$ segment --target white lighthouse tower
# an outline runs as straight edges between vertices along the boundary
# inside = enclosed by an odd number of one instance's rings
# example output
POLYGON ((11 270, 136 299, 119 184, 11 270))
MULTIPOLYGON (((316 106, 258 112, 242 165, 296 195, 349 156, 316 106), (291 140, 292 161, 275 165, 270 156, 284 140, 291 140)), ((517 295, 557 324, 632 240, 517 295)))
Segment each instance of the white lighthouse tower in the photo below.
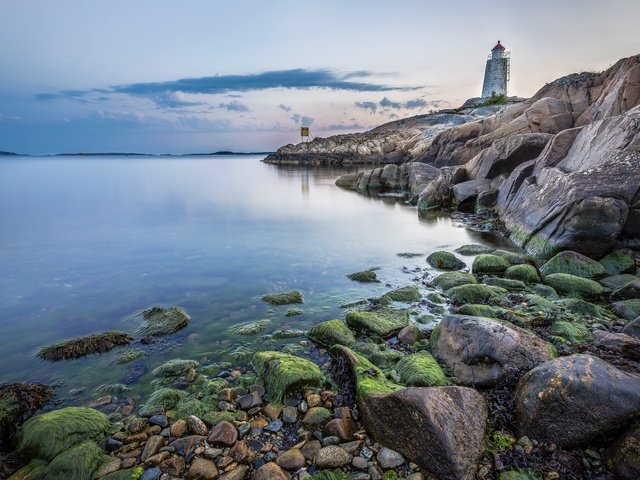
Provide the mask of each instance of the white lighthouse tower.
POLYGON ((508 83, 510 79, 510 52, 506 51, 499 39, 487 60, 486 65, 482 93, 482 98, 491 97, 493 93, 494 95, 507 94, 508 90, 508 83))

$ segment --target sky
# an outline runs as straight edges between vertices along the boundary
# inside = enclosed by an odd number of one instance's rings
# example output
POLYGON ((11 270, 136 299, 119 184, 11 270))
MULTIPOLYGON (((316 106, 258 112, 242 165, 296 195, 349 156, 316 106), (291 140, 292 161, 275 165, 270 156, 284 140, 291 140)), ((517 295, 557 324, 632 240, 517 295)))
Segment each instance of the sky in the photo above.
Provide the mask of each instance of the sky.
POLYGON ((349 0, 312 2, 235 0, 0 0, 0 150, 34 154, 85 152, 199 153, 218 151, 272 151, 284 144, 300 142, 299 126, 309 126, 314 137, 363 131, 392 120, 461 105, 467 98, 480 96, 486 58, 498 38, 511 54, 510 95, 529 97, 546 83, 572 72, 604 70, 621 58, 640 54, 640 39, 637 28, 640 2, 633 0, 568 0, 556 1, 397 0, 393 2, 349 0))

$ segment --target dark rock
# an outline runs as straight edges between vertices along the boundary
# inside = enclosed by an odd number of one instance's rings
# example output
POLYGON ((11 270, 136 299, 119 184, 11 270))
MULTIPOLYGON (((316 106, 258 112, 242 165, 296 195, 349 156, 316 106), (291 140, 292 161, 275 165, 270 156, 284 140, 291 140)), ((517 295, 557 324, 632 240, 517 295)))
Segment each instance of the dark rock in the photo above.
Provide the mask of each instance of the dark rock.
POLYGON ((157 480, 160 476, 162 474, 162 470, 158 468, 157 469, 156 467, 145 470, 140 477, 140 480, 157 480))
POLYGON ((636 338, 640 338, 640 317, 639 317, 629 323, 623 328, 621 333, 623 333, 631 336, 636 338))
POLYGON ((174 447, 176 453, 184 457, 188 457, 195 449, 203 443, 206 438, 205 436, 196 435, 192 435, 175 440, 168 445, 174 447))
POLYGON ((195 458, 192 462, 189 468, 187 476, 188 480, 215 480, 218 476, 218 469, 213 461, 202 458, 195 458))
POLYGON ((181 307, 176 306, 168 308, 158 307, 153 307, 142 312, 138 317, 141 323, 135 332, 139 335, 154 337, 157 336, 169 335, 187 326, 191 318, 181 307))
POLYGON ((640 339, 623 333, 616 333, 597 330, 593 332, 595 344, 614 352, 618 353, 624 357, 637 360, 640 360, 640 339))
POLYGON ((295 423, 298 419, 298 411, 296 407, 294 407, 288 406, 283 409, 282 414, 282 421, 285 423, 295 423))
POLYGON ((525 435, 538 441, 551 442, 562 447, 570 447, 584 444, 600 435, 614 431, 640 417, 640 376, 622 371, 595 356, 580 354, 555 359, 538 366, 521 378, 517 390, 518 412, 518 428, 519 436, 525 435))
POLYGON ((420 330, 416 326, 412 324, 405 327, 399 332, 397 336, 400 343, 409 346, 413 345, 417 340, 420 335, 420 330))
POLYGON ((15 432, 18 427, 38 410, 49 400, 54 396, 54 390, 50 387, 43 384, 37 384, 13 383, 9 384, 0 385, 0 445, 7 441, 15 432))
POLYGON ((164 415, 152 415, 149 419, 149 423, 152 425, 157 425, 161 427, 162 428, 167 427, 169 424, 167 417, 164 415))
POLYGON ((343 442, 348 442, 354 440, 354 435, 358 428, 356 423, 351 419, 340 419, 336 418, 330 421, 323 427, 323 434, 326 436, 336 436, 343 442))
POLYGON ((544 276, 559 273, 569 274, 585 278, 592 279, 600 278, 605 276, 606 272, 603 266, 598 262, 586 256, 574 251, 564 251, 559 253, 549 260, 539 270, 544 276))
POLYGON ((144 449, 141 456, 141 459, 144 463, 148 458, 157 454, 161 447, 165 445, 165 440, 162 436, 158 435, 152 435, 147 441, 144 449))
POLYGON ((57 361, 65 359, 76 358, 88 355, 103 353, 111 350, 119 346, 127 345, 133 341, 133 337, 123 332, 113 331, 76 338, 45 347, 38 351, 38 356, 44 360, 57 361))
POLYGON ((305 443, 301 449, 301 453, 303 454, 306 459, 312 461, 315 457, 321 448, 321 443, 317 440, 310 440, 305 443))
POLYGON ((189 429, 192 434, 205 436, 209 432, 205 424, 201 419, 194 415, 190 415, 187 419, 187 424, 189 429))
POLYGON ((385 395, 377 394, 368 396, 363 402, 362 407, 363 418, 367 429, 376 441, 394 446, 397 451, 435 477, 443 480, 475 478, 476 465, 485 450, 484 439, 487 417, 486 401, 477 391, 464 387, 410 387, 385 395))
POLYGON ((243 410, 248 410, 255 407, 262 405, 262 400, 260 396, 257 392, 253 392, 246 395, 241 396, 237 401, 238 407, 243 410))
POLYGON ((640 478, 640 428, 636 427, 627 432, 611 446, 608 452, 608 465, 615 473, 619 478, 627 480, 635 480, 640 478))
POLYGON ((283 424, 282 420, 278 419, 276 419, 264 427, 264 431, 265 430, 269 432, 275 433, 279 432, 282 428, 283 424))

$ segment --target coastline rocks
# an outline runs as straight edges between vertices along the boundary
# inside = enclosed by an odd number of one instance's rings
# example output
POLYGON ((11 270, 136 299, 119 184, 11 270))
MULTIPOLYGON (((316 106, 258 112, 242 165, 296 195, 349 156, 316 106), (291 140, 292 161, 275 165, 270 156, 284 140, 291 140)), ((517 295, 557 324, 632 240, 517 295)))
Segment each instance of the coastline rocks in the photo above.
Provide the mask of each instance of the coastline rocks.
POLYGON ((346 276, 351 280, 363 283, 379 283, 375 269, 371 269, 363 271, 353 273, 346 276))
POLYGON ((635 480, 640 478, 640 428, 635 427, 627 432, 610 447, 607 457, 607 462, 609 466, 621 479, 630 480, 635 480))
POLYGON ((453 305, 458 306, 469 303, 475 303, 479 304, 488 303, 496 303, 501 300, 501 296, 506 295, 507 291, 499 287, 493 287, 482 284, 467 284, 453 287, 446 291, 447 296, 453 305))
POLYGON ((596 298, 600 296, 604 293, 603 287, 598 283, 592 280, 565 273, 555 273, 544 277, 544 283, 552 287, 559 292, 572 297, 583 298, 596 298))
POLYGON ((458 315, 447 315, 441 320, 439 334, 434 345, 434 353, 453 373, 458 382, 466 386, 487 387, 503 383, 510 377, 531 369, 552 358, 550 345, 531 332, 507 323, 487 318, 458 315))
POLYGON ((333 320, 328 320, 315 325, 308 331, 308 337, 313 341, 326 347, 330 347, 336 344, 343 345, 349 347, 356 343, 356 339, 353 333, 340 318, 333 320))
POLYGON ((631 273, 632 275, 636 270, 634 258, 621 251, 614 251, 600 260, 600 263, 604 268, 609 276, 631 273))
POLYGON ((330 445, 320 449, 316 455, 314 461, 315 465, 320 468, 331 468, 342 467, 350 464, 353 458, 350 454, 340 447, 335 445, 330 445))
POLYGON ((181 307, 174 306, 169 308, 157 307, 153 307, 144 311, 138 316, 142 321, 140 325, 136 330, 136 334, 147 336, 162 336, 171 334, 187 326, 191 318, 181 307))
POLYGON ((479 254, 474 260, 472 266, 472 271, 475 275, 492 274, 501 274, 507 270, 512 264, 505 257, 493 254, 479 254))
POLYGON ((589 279, 596 279, 605 276, 606 272, 602 264, 583 255, 577 252, 571 251, 564 251, 559 253, 549 260, 539 270, 544 276, 559 273, 569 274, 589 279))
POLYGON ((238 440, 238 432, 234 425, 231 422, 223 420, 215 426, 212 429, 207 439, 210 445, 217 447, 225 447, 232 446, 238 440))
POLYGON ((432 267, 443 270, 459 270, 465 268, 465 263, 449 252, 443 251, 438 251, 429 255, 426 260, 432 267))
POLYGON ((256 353, 253 358, 252 363, 257 373, 264 378, 265 387, 271 397, 272 401, 280 402, 288 392, 292 392, 297 389, 314 386, 320 387, 324 384, 325 378, 318 366, 306 359, 285 353, 270 351, 256 353))
POLYGON ((274 305, 300 304, 304 303, 303 294, 299 291, 293 291, 267 294, 262 296, 261 300, 267 303, 274 305))
POLYGON ((463 272, 445 272, 436 277, 433 281, 433 283, 436 287, 440 288, 445 292, 454 287, 470 284, 477 284, 477 280, 472 274, 463 272))
POLYGON ((536 367, 521 378, 517 389, 518 419, 518 436, 526 435, 539 441, 552 442, 561 447, 570 447, 582 445, 598 436, 618 429, 629 424, 640 416, 640 376, 622 371, 595 356, 578 354, 552 360, 536 367))
POLYGON ((47 385, 35 383, 34 384, 16 383, 11 384, 5 384, 0 386, 0 447, 15 433, 16 429, 36 411, 40 409, 49 400, 53 397, 54 393, 53 389, 47 385))
POLYGON ((610 351, 618 353, 622 356, 631 359, 640 360, 640 339, 623 333, 615 333, 596 330, 593 335, 596 345, 603 347, 610 351))
POLYGON ((386 337, 398 332, 409 323, 408 313, 405 311, 382 308, 378 310, 370 311, 358 310, 347 312, 345 317, 347 325, 355 330, 360 331, 382 337, 386 337))
POLYGON ((386 445, 391 445, 402 455, 436 477, 444 480, 453 479, 470 479, 474 478, 477 463, 484 452, 484 439, 487 417, 487 406, 483 396, 473 389, 462 387, 434 387, 428 388, 410 387, 385 395, 377 394, 368 396, 362 403, 362 413, 365 426, 375 440, 386 445))
POLYGON ((60 343, 44 347, 38 351, 37 355, 44 360, 56 361, 73 358, 77 358, 88 355, 103 353, 111 350, 116 347, 130 344, 134 339, 126 333, 117 331, 110 331, 102 333, 75 338, 60 343))

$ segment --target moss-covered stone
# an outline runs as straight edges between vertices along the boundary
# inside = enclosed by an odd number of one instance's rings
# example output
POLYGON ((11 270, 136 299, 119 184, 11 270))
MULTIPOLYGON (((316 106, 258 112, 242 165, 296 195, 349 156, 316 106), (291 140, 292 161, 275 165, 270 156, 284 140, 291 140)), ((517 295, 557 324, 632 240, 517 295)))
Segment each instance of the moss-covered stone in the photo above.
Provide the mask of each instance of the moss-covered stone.
POLYGON ((592 340, 591 334, 587 325, 581 322, 573 322, 560 320, 553 323, 551 327, 551 331, 558 336, 573 344, 585 343, 592 340))
POLYGON ((636 267, 634 258, 627 254, 621 251, 615 251, 601 259, 599 263, 603 266, 607 274, 611 276, 634 272, 636 267))
POLYGON ((613 303, 612 307, 617 315, 622 318, 627 320, 632 321, 639 317, 640 317, 640 299, 630 299, 628 300, 624 300, 613 303))
POLYGON ((338 358, 346 360, 350 368, 355 381, 356 389, 356 395, 359 402, 373 394, 384 394, 393 392, 403 387, 386 378, 382 371, 363 356, 346 347, 338 346, 331 349, 332 354, 338 358))
POLYGON ((541 283, 538 283, 530 287, 531 294, 532 293, 548 299, 553 300, 560 298, 556 290, 552 287, 541 283))
POLYGON ((347 275, 347 277, 351 280, 363 283, 372 283, 379 282, 375 269, 371 269, 363 271, 357 272, 347 275))
POLYGON ((464 245, 456 249, 455 252, 465 256, 472 256, 482 254, 486 254, 491 253, 495 251, 495 249, 491 247, 475 244, 471 244, 469 245, 464 245))
POLYGON ((281 339, 294 338, 304 336, 308 334, 305 330, 295 329, 280 329, 282 330, 277 330, 267 337, 275 339, 281 339))
POLYGON ((48 463, 42 460, 34 459, 29 462, 28 464, 21 468, 12 475, 10 476, 8 480, 41 480, 45 478, 44 473, 47 467, 48 463))
POLYGON ((141 415, 149 411, 154 411, 157 407, 161 407, 166 411, 171 410, 175 407, 179 400, 187 396, 187 393, 181 390, 177 390, 172 388, 164 387, 156 390, 148 397, 146 402, 140 409, 141 415))
POLYGON ((140 315, 142 322, 136 331, 137 334, 141 335, 160 336, 172 334, 186 327, 192 318, 179 306, 174 306, 169 308, 157 307, 153 307, 142 312, 140 315))
POLYGON ((229 328, 230 333, 235 335, 248 336, 252 336, 257 335, 263 333, 267 329, 271 322, 270 319, 255 320, 257 321, 244 322, 233 325, 229 328))
POLYGON ((117 331, 111 331, 102 333, 74 338, 63 342, 45 347, 39 350, 37 355, 44 360, 57 361, 65 359, 77 358, 88 355, 102 353, 109 351, 119 346, 127 345, 133 341, 132 337, 126 333, 117 331))
POLYGON ((431 334, 429 340, 429 344, 431 351, 435 351, 436 346, 441 332, 441 326, 439 323, 431 332, 431 334))
MULTIPOLYGON (((426 295, 426 299, 432 303, 439 305, 446 303, 446 298, 444 297, 440 294, 436 292, 431 292, 426 295)), ((454 272, 447 272, 450 273, 456 273, 454 272)))
POLYGON ((104 464, 114 460, 113 458, 105 454, 97 444, 92 441, 85 441, 57 455, 45 469, 43 478, 50 480, 82 480, 93 479, 104 464))
POLYGON ((491 318, 500 318, 506 311, 504 308, 486 305, 478 304, 465 304, 458 308, 457 313, 464 315, 484 317, 491 318))
POLYGON ((398 310, 386 308, 382 308, 374 311, 367 311, 361 310, 351 311, 346 313, 346 322, 348 326, 354 330, 372 334, 383 337, 391 335, 399 331, 409 323, 408 311, 402 310, 398 310))
POLYGON ((330 347, 336 344, 338 344, 350 347, 356 343, 356 339, 353 333, 341 319, 335 319, 322 322, 313 326, 307 336, 313 341, 326 347, 330 347))
POLYGON ((439 288, 446 292, 448 290, 454 287, 470 284, 476 284, 477 282, 476 278, 472 274, 463 272, 445 272, 436 277, 433 281, 434 285, 439 288))
POLYGON ((421 351, 404 357, 397 363, 395 368, 404 384, 408 386, 426 387, 451 385, 451 383, 437 361, 433 358, 431 354, 425 351, 421 351))
POLYGON ((214 426, 223 421, 233 422, 238 419, 238 417, 241 412, 221 411, 217 412, 211 412, 204 414, 201 418, 206 425, 210 428, 214 426))
POLYGON ((458 259, 455 255, 449 252, 443 251, 437 251, 429 255, 426 260, 433 267, 438 269, 447 270, 459 270, 465 268, 466 264, 462 260, 458 259))
POLYGON ((172 420, 183 419, 187 419, 191 414, 201 418, 206 414, 217 409, 218 407, 219 398, 214 395, 209 395, 199 399, 192 397, 186 397, 179 400, 170 412, 170 416, 172 420))
POLYGON ((555 303, 541 296, 534 294, 526 294, 525 296, 529 310, 546 314, 554 312, 560 308, 555 303))
POLYGON ((422 296, 418 288, 414 286, 406 286, 404 287, 398 288, 390 291, 381 296, 378 303, 384 304, 388 304, 392 302, 412 303, 421 300, 422 296))
POLYGON ((311 480, 351 480, 349 474, 345 473, 340 470, 336 469, 337 470, 322 470, 307 478, 311 480))
POLYGON ((557 254, 543 265, 540 270, 542 274, 546 276, 559 273, 572 275, 589 279, 593 279, 603 277, 606 273, 604 267, 596 261, 579 253, 571 251, 564 251, 557 254))
POLYGON ((124 364, 132 362, 146 355, 144 352, 140 350, 131 348, 127 348, 120 352, 119 352, 114 361, 117 364, 124 364))
POLYGON ((510 291, 521 291, 526 289, 525 283, 519 280, 512 279, 491 277, 492 278, 487 278, 483 281, 486 285, 498 287, 503 288, 510 291))
POLYGON ((403 352, 397 350, 391 349, 384 349, 386 350, 381 350, 372 354, 369 358, 370 361, 383 370, 389 370, 394 369, 396 365, 405 355, 403 352))
POLYGON ((271 401, 282 401, 286 394, 305 387, 319 387, 323 385, 325 381, 325 377, 320 370, 317 365, 303 358, 292 355, 279 352, 269 351, 256 353, 253 358, 252 363, 257 373, 263 377, 265 386, 271 397, 271 401))
POLYGON ((630 282, 614 290, 611 295, 611 300, 623 300, 636 299, 640 298, 640 279, 635 282, 630 282))
POLYGON ((17 449, 18 453, 24 458, 33 459, 41 459, 48 462, 64 451, 86 440, 92 440, 99 444, 104 441, 110 427, 110 423, 107 417, 99 411, 90 408, 78 407, 69 407, 52 411, 32 417, 25 422, 20 433, 17 449))
POLYGON ((156 376, 169 377, 174 377, 182 375, 193 369, 197 368, 201 365, 197 361, 193 360, 177 359, 172 359, 155 368, 152 373, 156 376))
POLYGON ((295 308, 291 308, 285 313, 285 317, 291 317, 300 315, 304 314, 304 311, 300 309, 295 308))
POLYGON ((95 392, 101 394, 119 394, 131 391, 132 389, 128 386, 124 384, 118 383, 113 384, 102 384, 95 388, 95 392))
POLYGON ((457 306, 468 303, 472 304, 477 303, 496 303, 500 301, 502 296, 506 296, 507 291, 498 287, 493 287, 481 284, 470 284, 451 288, 446 293, 451 303, 457 306))
POLYGON ((0 445, 10 438, 21 424, 34 413, 41 408, 54 396, 54 392, 53 388, 43 384, 34 383, 30 384, 22 383, 0 384, 0 445))
POLYGON ((610 317, 610 314, 603 307, 580 299, 572 298, 567 299, 563 299, 556 302, 556 305, 562 310, 574 313, 583 317, 592 318, 598 318, 598 319, 610 317))
POLYGON ((495 250, 491 255, 499 256, 507 260, 510 265, 516 265, 529 263, 531 260, 527 254, 505 250, 495 250))
POLYGON ((505 278, 516 280, 519 280, 525 283, 535 283, 540 281, 540 277, 535 267, 531 265, 527 264, 519 264, 510 266, 504 273, 505 278))
POLYGON ((604 292, 603 287, 596 281, 578 276, 565 273, 555 273, 544 277, 544 283, 551 286, 557 291, 568 296, 587 298, 595 298, 601 296, 604 292))
POLYGON ((261 299, 265 302, 275 305, 302 304, 304 301, 303 294, 299 291, 293 291, 267 294, 262 296, 261 299))
POLYGON ((628 274, 623 274, 606 277, 598 281, 603 285, 603 286, 612 290, 615 290, 628 284, 640 281, 640 277, 628 274))
POLYGON ((141 476, 144 471, 144 467, 140 466, 138 467, 121 470, 111 473, 101 478, 101 480, 139 480, 141 476))
POLYGON ((507 270, 512 264, 504 257, 492 254, 482 254, 475 257, 472 267, 472 272, 477 275, 490 274, 501 274, 507 270))

